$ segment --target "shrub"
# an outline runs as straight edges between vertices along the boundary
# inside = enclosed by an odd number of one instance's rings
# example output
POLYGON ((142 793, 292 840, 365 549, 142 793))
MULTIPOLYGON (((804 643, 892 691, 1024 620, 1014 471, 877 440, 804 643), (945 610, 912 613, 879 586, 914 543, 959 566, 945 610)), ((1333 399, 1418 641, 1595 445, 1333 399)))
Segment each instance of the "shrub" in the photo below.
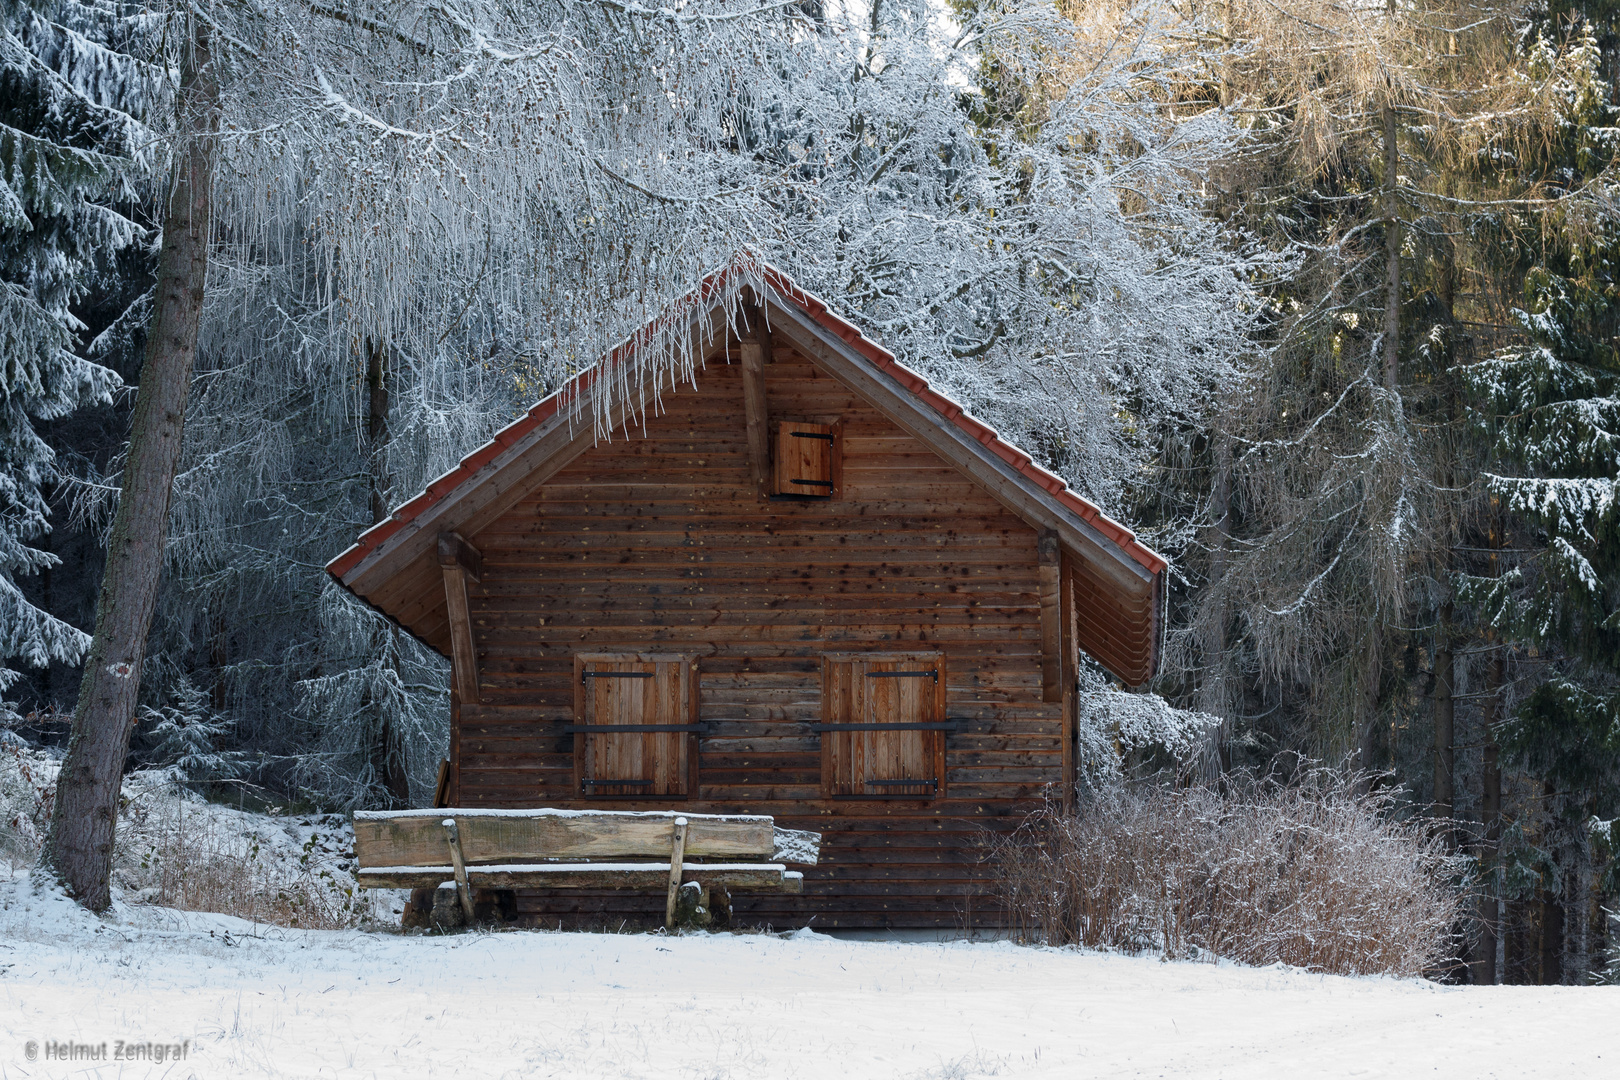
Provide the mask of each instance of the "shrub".
POLYGON ((1607 917, 1611 926, 1609 937, 1610 941, 1606 965, 1594 975, 1594 981, 1601 984, 1620 985, 1620 911, 1610 911, 1606 909, 1604 913, 1607 917))
MULTIPOLYGON (((132 785, 126 780, 126 800, 119 822, 114 877, 128 899, 183 910, 226 914, 257 922, 310 929, 338 929, 356 925, 362 914, 352 874, 327 858, 320 831, 312 829, 301 845, 287 836, 286 819, 269 818, 208 804, 177 785, 162 782, 136 785, 134 798, 127 797, 132 785)), ((329 838, 348 848, 346 828, 329 838)))
MULTIPOLYGON (((0 740, 0 857, 6 860, 12 869, 33 864, 49 827, 54 797, 55 764, 38 752, 30 750, 18 739, 0 740)), ((0 734, 10 734, 1 728, 0 734)))
MULTIPOLYGON (((140 771, 124 777, 114 847, 113 880, 125 900, 185 910, 226 914, 257 922, 313 929, 339 929, 387 916, 392 895, 358 893, 351 867, 352 833, 341 819, 264 816, 209 803, 178 782, 175 769, 140 771)), ((13 870, 34 865, 50 825, 57 762, 17 740, 0 741, 0 859, 13 870)))
POLYGON ((1352 778, 1320 769, 1286 782, 1270 778, 1210 787, 1121 786, 1092 796, 1071 816, 1050 805, 1032 815, 990 851, 1001 901, 1021 936, 1039 942, 1160 952, 1173 959, 1209 954, 1256 966, 1279 962, 1325 973, 1410 975, 1433 973, 1453 957, 1465 900, 1457 882, 1462 864, 1449 856, 1440 825, 1431 819, 1397 819, 1391 793, 1365 793, 1352 778))

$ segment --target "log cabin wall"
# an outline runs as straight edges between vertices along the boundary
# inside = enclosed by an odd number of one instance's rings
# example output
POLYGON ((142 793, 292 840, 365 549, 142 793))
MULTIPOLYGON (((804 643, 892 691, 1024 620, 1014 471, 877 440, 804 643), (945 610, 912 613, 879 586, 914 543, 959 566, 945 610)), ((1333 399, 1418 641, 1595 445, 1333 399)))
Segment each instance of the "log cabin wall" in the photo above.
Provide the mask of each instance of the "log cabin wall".
MULTIPOLYGON (((482 554, 481 580, 466 583, 478 663, 479 702, 455 705, 452 742, 454 802, 471 808, 544 806, 771 813, 783 826, 824 832, 822 863, 807 870, 804 895, 737 895, 738 922, 835 927, 953 927, 997 921, 985 898, 979 839, 1015 825, 1065 769, 1066 704, 1043 701, 1039 534, 956 470, 780 340, 764 372, 770 418, 837 426, 837 495, 831 500, 767 500, 750 474, 742 366, 723 352, 711 357, 694 387, 682 385, 631 438, 617 431, 471 539, 482 554), (822 655, 865 651, 942 653, 946 715, 960 726, 945 736, 946 786, 938 799, 824 798, 822 783, 822 655), (576 653, 655 652, 696 656, 699 723, 696 790, 681 802, 581 797, 575 770, 576 653)), ((609 923, 646 916, 655 905, 640 893, 520 893, 519 913, 538 925, 609 923)))

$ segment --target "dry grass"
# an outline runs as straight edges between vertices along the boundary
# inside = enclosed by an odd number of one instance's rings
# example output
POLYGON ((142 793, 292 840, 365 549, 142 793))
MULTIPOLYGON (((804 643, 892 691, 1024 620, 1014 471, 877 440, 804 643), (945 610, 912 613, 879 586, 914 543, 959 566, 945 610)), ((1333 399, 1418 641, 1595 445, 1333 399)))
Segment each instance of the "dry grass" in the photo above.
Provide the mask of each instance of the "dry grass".
POLYGON ((184 910, 226 914, 256 922, 309 929, 338 929, 354 926, 359 916, 352 876, 336 871, 319 857, 313 834, 301 850, 287 850, 288 844, 271 845, 236 822, 180 798, 164 799, 149 809, 126 814, 120 823, 118 880, 131 900, 184 910))
POLYGON ((13 869, 33 864, 48 829, 54 798, 54 767, 41 756, 14 742, 0 742, 0 857, 13 869))
POLYGON ((1320 770, 1286 783, 1270 779, 1244 782, 1225 790, 1136 786, 1093 797, 1072 816, 1048 806, 992 848, 1001 900, 1023 937, 1047 943, 1152 951, 1179 958, 1209 954, 1252 965, 1282 963, 1333 974, 1429 975, 1446 966, 1458 947, 1453 934, 1465 910, 1455 865, 1433 820, 1394 818, 1391 796, 1359 791, 1354 779, 1320 770))
MULTIPOLYGON (((353 841, 346 824, 332 824, 335 819, 277 817, 253 814, 202 801, 160 771, 125 776, 115 839, 113 880, 127 902, 230 915, 256 922, 311 929, 341 929, 387 915, 385 898, 358 892, 348 861, 353 841)), ((54 795, 56 765, 40 752, 0 742, 0 862, 13 870, 34 865, 48 830, 54 795)))

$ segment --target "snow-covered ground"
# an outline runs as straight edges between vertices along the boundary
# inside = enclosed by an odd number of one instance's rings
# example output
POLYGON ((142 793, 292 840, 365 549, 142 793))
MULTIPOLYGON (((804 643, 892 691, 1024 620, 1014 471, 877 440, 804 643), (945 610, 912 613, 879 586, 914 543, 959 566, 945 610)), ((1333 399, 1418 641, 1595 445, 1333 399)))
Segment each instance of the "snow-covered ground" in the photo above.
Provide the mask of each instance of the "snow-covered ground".
POLYGON ((217 916, 122 904, 100 921, 21 878, 0 882, 0 1077, 624 1077, 737 1078, 1200 1077, 1620 1077, 1620 988, 1448 988, 1413 980, 1357 979, 981 943, 858 943, 815 934, 662 936, 516 932, 427 937, 363 931, 292 931, 217 916), (115 1046, 190 1043, 180 1063, 45 1062, 49 1042, 115 1046))

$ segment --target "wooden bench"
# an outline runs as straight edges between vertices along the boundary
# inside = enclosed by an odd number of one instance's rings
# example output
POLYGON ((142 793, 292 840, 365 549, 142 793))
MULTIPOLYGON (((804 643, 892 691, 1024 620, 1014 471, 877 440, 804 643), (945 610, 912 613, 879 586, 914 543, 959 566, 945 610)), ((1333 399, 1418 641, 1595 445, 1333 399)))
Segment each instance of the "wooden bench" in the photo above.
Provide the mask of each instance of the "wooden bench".
POLYGON ((472 890, 627 888, 666 891, 665 925, 674 927, 678 894, 684 883, 697 882, 705 898, 714 890, 778 890, 794 894, 802 891, 803 873, 787 870, 784 862, 815 864, 821 834, 776 829, 772 817, 755 815, 707 815, 662 811, 497 810, 443 808, 390 812, 355 812, 353 821, 360 888, 434 889, 453 880, 468 923, 473 919, 472 890))

